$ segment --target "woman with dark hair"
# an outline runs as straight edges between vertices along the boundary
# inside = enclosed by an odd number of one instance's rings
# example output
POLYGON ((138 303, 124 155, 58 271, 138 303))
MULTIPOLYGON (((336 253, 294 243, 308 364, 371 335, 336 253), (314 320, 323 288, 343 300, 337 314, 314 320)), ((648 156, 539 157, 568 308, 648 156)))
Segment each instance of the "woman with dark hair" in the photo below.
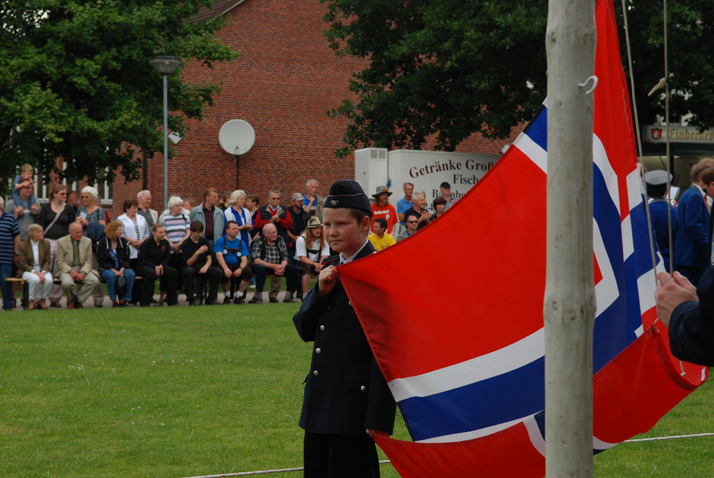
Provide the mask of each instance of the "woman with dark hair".
POLYGON ((432 221, 440 217, 445 211, 447 200, 441 196, 439 196, 434 199, 433 204, 434 216, 432 221))
POLYGON ((171 245, 166 238, 166 229, 163 224, 157 223, 151 227, 152 239, 144 241, 140 246, 136 271, 143 279, 143 284, 141 290, 141 306, 146 308, 150 305, 154 290, 154 285, 156 278, 160 278, 160 290, 166 291, 168 306, 177 305, 177 294, 178 272, 170 265, 170 257, 171 245))
MULTIPOLYGON (((57 241, 61 238, 69 234, 69 225, 76 220, 76 214, 74 208, 66 203, 67 193, 67 186, 60 184, 56 184, 50 194, 50 201, 41 207, 37 223, 44 228, 44 239, 50 243, 50 271, 53 277, 59 277, 55 260, 57 245, 57 241)), ((61 284, 53 284, 49 295, 50 307, 60 307, 60 301, 62 297, 62 288, 61 284)))
POLYGON ((105 229, 105 237, 98 242, 97 247, 97 252, 98 268, 101 278, 106 282, 109 295, 112 301, 113 307, 127 307, 127 302, 131 301, 132 290, 136 275, 130 266, 130 253, 128 241, 122 237, 123 231, 123 223, 117 220, 109 223, 105 229), (116 284, 119 277, 124 277, 126 281, 126 289, 122 298, 117 298, 116 293, 116 284))

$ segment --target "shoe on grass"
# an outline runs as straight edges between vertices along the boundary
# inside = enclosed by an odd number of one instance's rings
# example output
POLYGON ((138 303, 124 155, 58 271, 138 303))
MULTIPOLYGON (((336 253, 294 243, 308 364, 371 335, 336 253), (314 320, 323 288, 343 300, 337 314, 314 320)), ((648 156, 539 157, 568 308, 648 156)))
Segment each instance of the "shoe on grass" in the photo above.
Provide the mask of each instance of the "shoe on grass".
POLYGON ((258 297, 254 297, 247 302, 250 304, 262 304, 263 302, 263 300, 261 299, 256 298, 258 297))

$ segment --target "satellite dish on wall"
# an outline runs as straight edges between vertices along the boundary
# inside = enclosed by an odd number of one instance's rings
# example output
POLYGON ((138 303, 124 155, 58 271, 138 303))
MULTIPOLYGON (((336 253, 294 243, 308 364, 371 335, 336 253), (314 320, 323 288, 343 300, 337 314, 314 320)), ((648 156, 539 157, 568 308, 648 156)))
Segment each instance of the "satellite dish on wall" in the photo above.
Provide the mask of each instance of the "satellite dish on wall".
POLYGON ((223 150, 230 154, 237 156, 247 153, 252 147, 255 141, 255 131, 249 123, 243 120, 230 120, 223 125, 219 132, 219 142, 223 150))

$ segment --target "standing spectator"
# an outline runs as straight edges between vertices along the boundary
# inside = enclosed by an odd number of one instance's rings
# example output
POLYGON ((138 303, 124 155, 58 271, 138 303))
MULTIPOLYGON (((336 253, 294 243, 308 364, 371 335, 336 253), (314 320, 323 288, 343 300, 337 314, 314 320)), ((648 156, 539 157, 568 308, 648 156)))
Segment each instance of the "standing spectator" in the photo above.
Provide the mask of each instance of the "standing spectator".
POLYGON ((296 251, 296 241, 298 237, 305 229, 310 217, 306 209, 303 209, 303 196, 299 193, 294 193, 292 196, 292 206, 289 211, 291 217, 292 225, 290 229, 287 233, 289 240, 287 244, 288 254, 288 264, 295 265, 296 261, 295 253, 296 251))
POLYGON ((433 217, 432 221, 438 218, 445 212, 447 201, 443 197, 439 196, 434 199, 433 204, 434 214, 433 212, 434 217, 433 217))
POLYGON ((37 203, 36 197, 33 192, 34 184, 34 169, 32 165, 28 164, 24 164, 21 168, 21 174, 15 178, 12 194, 13 201, 16 206, 21 206, 29 212, 34 206, 34 210, 39 210, 37 203), (21 194, 22 188, 29 188, 30 192, 29 197, 26 197, 21 194))
POLYGON ((696 165, 691 170, 692 184, 681 196, 678 207, 678 214, 680 223, 675 243, 675 255, 676 269, 689 280, 695 287, 705 270, 711 263, 712 252, 709 248, 709 214, 706 203, 706 195, 714 197, 714 168, 707 168, 701 172, 697 181, 695 174, 696 165))
POLYGON ((259 195, 254 194, 246 196, 246 201, 245 206, 250 212, 254 224, 256 216, 258 212, 259 207, 260 199, 259 195))
POLYGON ((386 232, 387 222, 384 218, 378 218, 373 221, 373 227, 374 233, 368 236, 368 239, 372 244, 377 252, 396 244, 394 237, 386 232))
POLYGON ((414 234, 416 234, 418 221, 416 215, 412 213, 412 214, 407 213, 407 217, 405 222, 407 227, 401 231, 396 239, 397 242, 399 242, 414 234))
POLYGON ((6 279, 12 277, 12 273, 13 265, 17 263, 19 259, 20 233, 20 228, 16 217, 12 214, 3 211, 5 206, 4 198, 0 195, 0 287, 2 291, 3 299, 3 309, 7 311, 12 309, 14 306, 13 288, 11 284, 7 283, 6 279))
POLYGON ((413 194, 413 198, 414 206, 404 214, 407 216, 411 215, 415 215, 418 219, 418 224, 417 229, 420 230, 429 223, 432 217, 432 213, 426 209, 426 201, 424 192, 417 192, 413 194))
MULTIPOLYGON (((15 199, 9 200, 3 211, 14 215, 18 221, 21 233, 21 241, 28 239, 27 230, 30 225, 35 223, 36 218, 39 214, 39 207, 37 203, 31 203, 30 199, 33 195, 33 186, 26 184, 17 190, 18 194, 19 200, 15 199)), ((13 192, 13 198, 16 196, 13 192)))
POLYGON ((71 206, 74 210, 76 215, 79 205, 79 193, 73 190, 68 193, 67 200, 67 204, 71 206))
POLYGON ((225 295, 224 300, 224 305, 230 304, 232 296, 236 304, 244 304, 243 294, 247 286, 247 282, 245 283, 246 287, 242 289, 241 279, 249 282, 251 274, 247 266, 249 251, 246 243, 240 239, 238 226, 235 221, 229 221, 226 225, 226 229, 225 234, 216 240, 213 252, 214 252, 218 264, 224 273, 224 286, 226 281, 230 282, 230 293, 225 295))
MULTIPOLYGON (((83 235, 89 237, 95 245, 102 234, 107 223, 105 210, 97 204, 99 196, 98 190, 92 186, 87 186, 82 189, 80 199, 80 205, 77 215, 77 221, 83 226, 83 235)), ((92 293, 93 300, 96 307, 102 307, 104 298, 104 288, 100 282, 92 293)), ((96 254, 94 258, 93 270, 98 270, 98 264, 96 254)))
POLYGON ((99 194, 97 189, 90 186, 83 187, 80 198, 81 200, 81 205, 78 210, 77 217, 78 217, 77 221, 81 224, 84 230, 84 235, 86 235, 86 229, 90 223, 98 223, 106 227, 106 214, 103 208, 97 204, 99 194))
POLYGON ((150 237, 150 229, 143 215, 137 214, 138 210, 138 200, 134 199, 129 199, 124 202, 123 208, 124 212, 117 220, 121 222, 123 227, 123 235, 127 240, 130 250, 130 262, 132 270, 137 271, 138 256, 140 245, 150 237))
POLYGON ((230 197, 231 193, 229 192, 225 192, 220 199, 218 205, 219 208, 225 212, 225 211, 229 206, 230 208, 230 197))
POLYGON ((108 291, 113 307, 126 307, 131 300, 133 287, 136 275, 130 264, 130 247, 126 238, 122 237, 123 233, 123 223, 117 220, 109 223, 105 229, 105 237, 98 242, 97 249, 97 255, 100 277, 106 282, 108 291), (126 284, 126 288, 122 297, 117 297, 116 286, 119 277, 124 277, 126 284))
MULTIPOLYGON (((152 238, 145 241, 140 246, 136 273, 143 278, 140 305, 147 308, 150 304, 153 296, 156 278, 160 278, 160 290, 166 291, 168 306, 178 305, 177 281, 179 273, 169 265, 171 245, 166 238, 166 229, 164 225, 158 223, 151 227, 152 238)), ((160 301, 159 305, 164 305, 160 301)))
POLYGON ((28 239, 22 242, 19 247, 18 277, 22 278, 29 286, 29 310, 37 308, 36 301, 39 292, 40 297, 39 306, 40 309, 47 310, 46 300, 48 299, 53 282, 53 278, 50 272, 50 246, 49 242, 43 239, 44 233, 42 226, 35 224, 29 226, 27 231, 28 239))
MULTIPOLYGON (((187 240, 190 235, 190 224, 189 215, 183 212, 183 200, 177 196, 172 196, 167 204, 170 212, 166 215, 162 216, 160 223, 164 225, 166 229, 166 237, 169 242, 171 247, 170 256, 170 265, 178 272, 177 285, 178 291, 183 288, 182 273, 184 268, 183 257, 181 253, 181 245, 187 240)), ((159 300, 163 302, 163 290, 159 300)))
POLYGON ((280 206, 280 191, 270 191, 269 196, 269 204, 259 208, 259 210, 254 220, 255 228, 260 231, 266 224, 271 223, 275 225, 279 236, 283 238, 286 245, 289 241, 289 237, 287 232, 292 228, 292 217, 287 210, 280 206))
POLYGON ((670 235, 669 220, 671 216, 671 230, 673 243, 676 240, 679 224, 677 209, 670 204, 665 198, 667 188, 668 176, 671 181, 672 175, 662 170, 656 170, 645 173, 645 178, 649 200, 650 215, 654 237, 663 259, 666 271, 671 273, 670 262, 670 235))
MULTIPOLYGON (((51 252, 50 267, 50 271, 53 277, 58 277, 58 272, 56 261, 57 241, 61 238, 67 236, 69 232, 68 226, 76 221, 76 216, 75 209, 70 205, 65 202, 67 195, 67 186, 60 184, 56 184, 50 194, 50 201, 42 206, 38 219, 38 224, 44 228, 44 238, 50 242, 51 252)), ((50 307, 60 307, 60 302, 62 295, 62 286, 59 284, 53 284, 49 297, 50 301, 50 307)))
POLYGON ((77 222, 69 224, 69 234, 57 241, 56 263, 60 274, 61 285, 67 297, 67 309, 82 309, 84 302, 88 299, 92 292, 100 282, 98 271, 93 268, 94 259, 92 249, 92 240, 84 236, 81 225, 77 222))
POLYGON ((144 217, 150 229, 155 223, 159 222, 158 221, 158 214, 156 210, 150 209, 152 202, 152 196, 150 190, 144 190, 137 193, 138 207, 138 214, 144 217))
POLYGON ((205 190, 204 195, 204 201, 196 207, 191 210, 189 217, 191 222, 198 220, 204 225, 204 233, 203 237, 209 242, 211 252, 216 239, 223 235, 225 220, 224 213, 217 205, 219 201, 219 196, 217 190, 211 187, 205 190))
POLYGON ((190 198, 184 198, 184 206, 183 204, 184 209, 190 212, 195 206, 196 204, 194 199, 190 198))
POLYGON ((324 198, 317 194, 317 189, 319 185, 316 179, 311 179, 306 182, 306 192, 304 196, 302 196, 303 208, 310 218, 316 216, 322 221, 322 217, 324 202, 324 198))
POLYGON ((448 210, 457 200, 457 198, 451 195, 451 188, 449 182, 442 182, 440 186, 441 195, 445 200, 445 210, 448 210))
POLYGON ((392 194, 385 186, 378 186, 376 192, 373 196, 375 199, 375 203, 371 205, 372 213, 372 230, 374 230, 374 221, 378 218, 384 218, 387 223, 387 233, 392 234, 395 225, 398 224, 398 218, 396 210, 388 201, 388 197, 392 194))
MULTIPOLYGON (((5 206, 4 211, 15 216, 18 221, 20 229, 21 241, 27 240, 27 230, 30 225, 35 224, 37 216, 39 215, 39 207, 36 202, 32 203, 30 201, 31 197, 34 197, 32 183, 23 182, 20 188, 13 191, 13 198, 18 195, 19 203, 14 199, 9 200, 5 206)), ((15 297, 17 289, 20 284, 16 282, 12 283, 13 291, 13 297, 15 297)), ((15 273, 14 267, 13 274, 15 273)))
POLYGON ((237 223, 241 239, 249 249, 252 240, 251 233, 253 229, 253 223, 250 211, 246 208, 244 206, 246 202, 246 193, 242 190, 236 190, 229 196, 230 207, 225 210, 225 218, 226 224, 230 221, 234 221, 237 223))
MULTIPOLYGON (((195 280, 204 278, 208 280, 209 284, 209 294, 205 301, 205 305, 215 305, 217 300, 218 287, 221 281, 222 275, 220 269, 212 266, 212 257, 208 242, 203 236, 203 224, 199 221, 193 221, 190 226, 190 237, 182 244, 182 253, 185 264, 183 271, 186 297, 188 301, 189 307, 195 305, 195 280)), ((204 292, 201 290, 201 297, 204 292)))
MULTIPOLYGON (((263 229, 262 235, 253 241, 251 248, 251 256, 253 260, 252 272, 256 275, 256 293, 249 303, 256 304, 263 304, 262 294, 269 271, 278 276, 287 278, 287 291, 284 303, 297 302, 291 297, 298 287, 298 268, 287 264, 287 248, 284 240, 278 233, 275 224, 268 222, 263 229)), ((270 303, 278 303, 277 292, 271 288, 269 299, 270 303)))
POLYGON ((322 233, 322 225, 318 217, 312 217, 309 221, 304 233, 297 238, 295 258, 297 262, 301 277, 302 289, 302 297, 308 293, 312 275, 320 272, 322 268, 322 261, 329 256, 329 247, 326 242, 322 233))
POLYGON ((406 211, 413 207, 412 197, 414 186, 412 183, 407 182, 403 184, 404 198, 400 199, 397 204, 397 213, 400 226, 400 231, 406 229, 405 215, 406 211))

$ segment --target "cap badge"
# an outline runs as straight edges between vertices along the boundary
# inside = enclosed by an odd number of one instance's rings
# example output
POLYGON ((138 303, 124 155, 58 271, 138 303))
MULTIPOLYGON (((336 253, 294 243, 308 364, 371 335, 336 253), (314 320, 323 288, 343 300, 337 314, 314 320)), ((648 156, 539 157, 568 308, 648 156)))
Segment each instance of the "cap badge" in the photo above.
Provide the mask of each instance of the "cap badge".
POLYGON ((334 206, 338 205, 338 200, 334 199, 331 200, 331 205, 334 206))

